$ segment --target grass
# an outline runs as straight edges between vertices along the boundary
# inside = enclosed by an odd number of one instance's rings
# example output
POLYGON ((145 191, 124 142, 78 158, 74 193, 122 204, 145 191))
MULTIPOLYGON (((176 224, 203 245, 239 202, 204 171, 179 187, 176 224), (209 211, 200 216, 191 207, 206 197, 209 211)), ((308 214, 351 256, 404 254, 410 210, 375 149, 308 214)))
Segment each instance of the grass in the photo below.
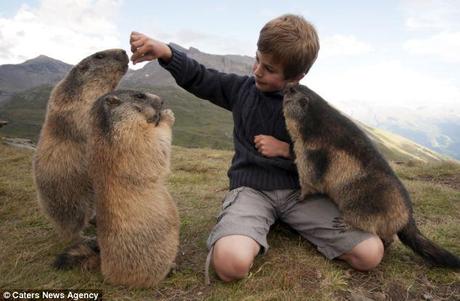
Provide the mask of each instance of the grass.
MULTIPOLYGON (((429 268, 414 253, 396 241, 380 265, 371 272, 363 273, 352 270, 343 262, 327 260, 317 252, 316 248, 282 224, 275 225, 269 235, 268 240, 271 247, 267 255, 257 258, 248 278, 234 283, 227 284, 220 282, 213 274, 211 286, 204 286, 204 264, 207 252, 206 239, 215 222, 223 196, 228 187, 226 172, 232 155, 230 151, 207 149, 190 149, 173 146, 172 171, 168 181, 169 189, 178 205, 181 218, 180 248, 177 258, 178 270, 155 289, 130 289, 105 283, 100 273, 75 270, 62 272, 52 269, 50 265, 56 255, 64 248, 51 224, 42 214, 37 204, 31 173, 31 159, 34 151, 20 149, 0 144, 0 290, 11 289, 99 289, 104 293, 104 300, 348 300, 366 297, 380 300, 460 300, 460 274, 446 269, 429 268)), ((456 254, 460 254, 460 190, 456 180, 460 173, 460 166, 450 163, 428 166, 417 163, 394 166, 413 197, 416 219, 425 234, 456 254)))

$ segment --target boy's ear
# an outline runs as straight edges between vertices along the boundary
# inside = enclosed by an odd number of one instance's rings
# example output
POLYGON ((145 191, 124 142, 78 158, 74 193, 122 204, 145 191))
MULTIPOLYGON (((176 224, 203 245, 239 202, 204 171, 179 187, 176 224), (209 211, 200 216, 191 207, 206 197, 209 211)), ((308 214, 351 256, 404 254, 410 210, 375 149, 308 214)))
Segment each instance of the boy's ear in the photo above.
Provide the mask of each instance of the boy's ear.
POLYGON ((300 74, 295 77, 288 80, 287 79, 287 84, 299 84, 299 82, 306 74, 304 73, 302 73, 300 74))
POLYGON ((307 73, 302 73, 300 74, 291 80, 294 82, 297 82, 298 83, 306 74, 307 73))

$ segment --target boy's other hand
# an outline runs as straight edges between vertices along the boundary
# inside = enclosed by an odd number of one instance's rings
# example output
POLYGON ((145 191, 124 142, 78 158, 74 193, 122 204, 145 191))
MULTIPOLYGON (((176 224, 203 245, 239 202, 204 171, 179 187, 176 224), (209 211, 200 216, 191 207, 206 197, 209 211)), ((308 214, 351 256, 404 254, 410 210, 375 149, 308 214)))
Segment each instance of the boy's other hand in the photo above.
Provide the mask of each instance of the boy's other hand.
POLYGON ((131 60, 134 64, 145 61, 150 61, 159 58, 167 62, 171 59, 172 55, 171 49, 165 44, 159 41, 157 41, 141 33, 137 32, 132 32, 130 36, 130 41, 131 49, 132 53, 131 60))
POLYGON ((256 149, 257 147, 258 152, 267 157, 282 157, 289 158, 289 144, 277 139, 272 136, 264 135, 258 135, 254 137, 254 142, 256 149))

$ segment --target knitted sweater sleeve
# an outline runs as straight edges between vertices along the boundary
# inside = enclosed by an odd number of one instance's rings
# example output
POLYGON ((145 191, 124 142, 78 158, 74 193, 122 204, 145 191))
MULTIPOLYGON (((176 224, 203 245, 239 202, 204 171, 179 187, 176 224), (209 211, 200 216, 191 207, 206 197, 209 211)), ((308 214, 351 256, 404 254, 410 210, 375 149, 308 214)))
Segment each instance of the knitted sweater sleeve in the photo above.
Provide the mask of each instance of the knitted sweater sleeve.
POLYGON ((220 72, 216 70, 207 68, 191 58, 184 53, 170 46, 172 53, 172 59, 167 63, 159 59, 160 65, 170 72, 178 85, 198 97, 208 100, 217 105, 231 111, 238 98, 238 92, 243 84, 249 77, 245 76, 241 76, 234 74, 220 72))

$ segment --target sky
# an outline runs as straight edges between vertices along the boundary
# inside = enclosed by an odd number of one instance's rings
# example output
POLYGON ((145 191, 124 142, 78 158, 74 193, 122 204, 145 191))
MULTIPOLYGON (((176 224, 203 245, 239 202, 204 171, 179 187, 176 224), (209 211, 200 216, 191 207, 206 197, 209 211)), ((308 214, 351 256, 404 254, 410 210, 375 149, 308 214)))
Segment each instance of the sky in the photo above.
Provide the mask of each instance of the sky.
POLYGON ((351 105, 358 109, 362 105, 370 105, 374 107, 424 108, 424 112, 441 112, 460 115, 460 0, 389 0, 383 1, 371 0, 279 1, 265 0, 244 1, 238 0, 226 1, 197 0, 193 1, 89 0, 29 0, 25 1, 0 1, 0 64, 17 64, 41 54, 72 64, 97 51, 112 48, 123 48, 129 52, 129 35, 131 31, 139 31, 159 40, 197 48, 203 52, 214 54, 236 54, 254 56, 259 30, 269 20, 285 13, 300 14, 315 25, 319 35, 321 47, 317 61, 302 82, 317 92, 330 102, 351 105))

